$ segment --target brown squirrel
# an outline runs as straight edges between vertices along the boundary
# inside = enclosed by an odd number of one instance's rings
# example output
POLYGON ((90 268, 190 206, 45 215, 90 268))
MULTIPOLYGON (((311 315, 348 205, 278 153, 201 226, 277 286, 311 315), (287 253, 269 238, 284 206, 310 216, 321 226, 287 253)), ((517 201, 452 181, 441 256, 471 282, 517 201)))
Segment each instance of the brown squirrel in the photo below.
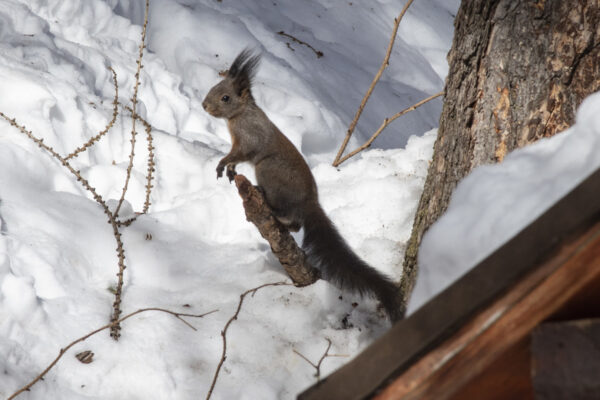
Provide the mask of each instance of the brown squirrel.
POLYGON ((249 162, 254 164, 257 184, 264 194, 267 203, 272 209, 276 218, 292 232, 304 228, 303 248, 311 264, 320 270, 324 278, 342 289, 377 297, 381 302, 391 320, 395 321, 401 318, 400 303, 400 290, 392 281, 364 262, 353 252, 338 232, 319 204, 316 183, 309 167, 300 153, 256 104, 251 92, 252 81, 261 57, 246 49, 236 57, 224 79, 210 90, 202 104, 204 109, 212 116, 226 119, 232 140, 232 150, 217 164, 217 178, 222 176, 225 169, 229 180, 234 180, 236 163, 249 162))

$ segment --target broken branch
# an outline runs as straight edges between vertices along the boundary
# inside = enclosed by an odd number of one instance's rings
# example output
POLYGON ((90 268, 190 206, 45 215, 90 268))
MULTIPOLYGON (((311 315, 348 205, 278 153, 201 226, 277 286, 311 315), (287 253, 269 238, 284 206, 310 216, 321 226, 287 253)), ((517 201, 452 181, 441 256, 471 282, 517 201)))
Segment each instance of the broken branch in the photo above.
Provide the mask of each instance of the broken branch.
POLYGON ((229 319, 221 333, 223 343, 222 354, 221 358, 217 366, 210 388, 207 394, 206 400, 209 400, 212 394, 216 384, 221 368, 224 363, 226 359, 227 347, 227 341, 226 337, 227 331, 229 327, 238 317, 242 307, 245 298, 248 294, 252 294, 252 296, 260 289, 270 286, 290 285, 286 282, 276 282, 274 283, 267 283, 252 289, 250 289, 240 295, 240 299, 236 310, 233 316, 229 319))
POLYGON ((366 93, 349 127, 345 137, 333 163, 333 167, 338 165, 342 162, 340 160, 353 133, 357 123, 363 111, 365 106, 373 91, 375 86, 382 75, 385 68, 389 65, 389 61, 397 33, 399 25, 402 19, 413 0, 408 0, 404 7, 396 19, 385 57, 380 67, 366 93))
POLYGON ((384 129, 392 122, 399 117, 409 112, 414 110, 424 104, 440 96, 444 95, 444 92, 440 92, 420 101, 417 103, 397 113, 391 117, 385 119, 375 133, 362 145, 356 149, 340 159, 334 162, 333 166, 337 167, 343 162, 365 149, 368 148, 384 129))
POLYGON ((237 174, 234 179, 239 193, 243 200, 243 204, 246 214, 247 220, 253 223, 258 229, 262 236, 269 242, 272 251, 278 259, 296 286, 300 287, 309 285, 320 279, 320 274, 318 270, 308 263, 305 253, 300 249, 288 230, 275 218, 271 209, 267 204, 261 192, 249 182, 245 176, 237 174))

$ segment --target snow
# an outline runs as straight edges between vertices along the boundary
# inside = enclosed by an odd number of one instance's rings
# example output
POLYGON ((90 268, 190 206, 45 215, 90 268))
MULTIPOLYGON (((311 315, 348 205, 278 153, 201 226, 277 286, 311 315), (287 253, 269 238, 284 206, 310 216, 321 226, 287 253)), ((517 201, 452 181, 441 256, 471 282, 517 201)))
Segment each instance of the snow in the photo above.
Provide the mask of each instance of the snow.
MULTIPOLYGON (((385 52, 394 19, 403 5, 391 1, 353 2, 275 0, 271 2, 219 2, 212 0, 151 0, 147 46, 138 97, 140 114, 152 124, 156 166, 150 211, 122 230, 126 256, 123 314, 149 306, 196 314, 219 310, 201 319, 187 318, 198 330, 194 331, 169 314, 145 312, 124 322, 121 340, 114 342, 105 330, 70 349, 47 375, 19 398, 32 399, 188 399, 205 397, 222 352, 221 332, 237 308, 240 294, 259 285, 286 280, 286 275, 253 225, 246 221, 237 191, 225 180, 216 181, 215 166, 231 145, 226 125, 203 112, 200 101, 239 51, 248 46, 264 54, 254 91, 258 103, 307 158, 319 186, 322 204, 353 248, 371 264, 399 280, 401 261, 432 150, 441 103, 439 98, 393 123, 369 149, 335 169, 330 165, 348 125, 385 52), (280 30, 299 38, 325 53, 320 59, 306 47, 277 34, 280 30), (94 362, 82 365, 73 355, 85 350, 94 351, 94 362)), ((42 371, 68 343, 109 322, 117 271, 116 243, 103 210, 63 166, 2 119, 0 131, 0 397, 7 397, 42 371)), ((144 7, 140 0, 3 0, 0 11, 0 111, 24 125, 60 154, 67 155, 103 129, 112 116, 112 67, 118 75, 119 101, 127 104, 132 95, 144 7)), ((375 301, 355 298, 322 281, 305 288, 269 286, 246 298, 238 319, 229 326, 227 356, 212 398, 288 399, 315 382, 314 369, 293 350, 316 362, 331 339, 333 353, 347 356, 326 358, 320 371, 323 376, 342 365, 388 328, 388 322, 375 310, 375 301)), ((384 118, 442 89, 457 0, 421 0, 412 6, 401 25, 391 61, 366 108, 349 149, 364 141, 384 118)), ((123 110, 107 136, 71 162, 114 209, 120 196, 129 158, 131 120, 123 110)), ((147 140, 139 122, 136 155, 122 216, 141 210, 145 199, 147 140)), ((251 168, 241 165, 238 171, 253 177, 251 168)))
POLYGON ((575 125, 561 133, 510 153, 501 164, 478 167, 459 184, 452 195, 447 212, 430 228, 423 238, 419 254, 419 275, 409 307, 409 313, 417 309, 430 298, 441 291, 514 236, 600 167, 600 112, 600 93, 596 93, 584 100, 578 111, 575 125))

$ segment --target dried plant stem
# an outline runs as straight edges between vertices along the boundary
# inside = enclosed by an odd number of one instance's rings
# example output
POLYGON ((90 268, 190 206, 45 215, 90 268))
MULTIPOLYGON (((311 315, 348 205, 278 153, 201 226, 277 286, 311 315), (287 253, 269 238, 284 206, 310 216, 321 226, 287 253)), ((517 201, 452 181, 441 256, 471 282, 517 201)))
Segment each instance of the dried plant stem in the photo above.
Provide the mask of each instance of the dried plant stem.
MULTIPOLYGON (((310 44, 295 37, 294 36, 284 32, 285 31, 279 31, 278 34, 285 37, 289 38, 295 42, 299 44, 303 45, 307 47, 313 51, 316 55, 318 59, 319 58, 323 57, 323 52, 317 50, 312 46, 310 44)), ((295 50, 287 43, 288 47, 289 48, 293 51, 295 50)))
POLYGON ((104 130, 103 130, 95 136, 90 139, 83 145, 64 158, 67 160, 77 157, 80 153, 84 152, 102 138, 113 126, 115 122, 118 115, 118 86, 117 77, 116 73, 112 67, 108 67, 112 74, 113 84, 115 92, 113 102, 113 111, 112 118, 107 125, 104 130))
POLYGON ((325 338, 328 343, 327 347, 325 351, 319 360, 317 364, 316 364, 311 361, 305 356, 299 352, 294 349, 293 352, 302 358, 315 368, 316 371, 314 375, 319 381, 320 377, 321 371, 320 372, 321 365, 325 358, 330 357, 347 357, 346 355, 334 354, 329 354, 329 351, 332 345, 331 339, 325 338))
POLYGON ((0 111, 0 116, 10 123, 58 161, 71 172, 87 191, 91 193, 95 201, 100 204, 112 227, 117 247, 118 264, 117 283, 110 326, 111 337, 118 341, 120 334, 120 327, 119 323, 121 311, 120 307, 123 284, 123 275, 126 268, 124 248, 119 227, 131 224, 135 218, 122 222, 118 220, 118 214, 126 193, 131 174, 135 152, 135 122, 138 118, 144 123, 148 137, 148 146, 149 154, 146 193, 146 200, 144 204, 144 213, 148 210, 150 203, 150 191, 152 187, 152 183, 154 168, 154 157, 151 132, 151 126, 137 115, 136 110, 139 81, 148 20, 149 0, 146 0, 146 7, 135 77, 134 92, 132 98, 132 137, 131 141, 132 145, 126 179, 120 200, 115 211, 111 212, 104 200, 91 185, 68 161, 87 150, 111 129, 118 115, 118 86, 116 72, 111 68, 115 94, 113 102, 113 117, 104 130, 92 138, 82 146, 66 157, 62 157, 51 147, 43 143, 43 139, 39 139, 13 118, 10 118, 0 111))
MULTIPOLYGON (((152 126, 143 118, 137 113, 134 117, 138 120, 144 125, 147 137, 148 160, 147 164, 146 185, 145 184, 146 191, 146 195, 144 204, 142 214, 146 214, 150 206, 150 199, 151 191, 153 187, 152 183, 154 178, 155 167, 154 150, 152 132, 152 126)), ((131 113, 133 118, 133 111, 131 107, 125 105, 125 109, 131 113)))
POLYGON ((241 310, 245 297, 249 294, 253 295, 259 290, 265 287, 274 286, 291 285, 290 283, 284 282, 276 282, 274 283, 270 283, 264 284, 252 289, 248 290, 240 295, 240 299, 236 310, 233 316, 229 319, 221 333, 223 344, 222 355, 217 367, 209 390, 207 394, 206 400, 209 400, 212 394, 216 384, 221 368, 224 363, 226 359, 227 347, 227 341, 226 337, 227 331, 232 323, 237 319, 241 310))
POLYGON ((140 118, 145 127, 146 133, 147 134, 148 154, 147 172, 146 179, 146 195, 143 210, 144 214, 148 212, 151 203, 150 200, 151 193, 153 186, 152 181, 153 183, 155 169, 154 152, 153 140, 152 133, 152 128, 150 124, 145 120, 140 118))
POLYGON ((96 202, 98 202, 102 207, 105 213, 109 218, 109 222, 116 226, 116 221, 103 199, 90 184, 80 173, 80 171, 75 169, 66 159, 59 154, 51 147, 43 143, 43 139, 40 139, 33 135, 31 131, 27 130, 26 127, 18 123, 14 118, 10 118, 0 111, 0 116, 10 123, 14 127, 18 129, 22 133, 28 137, 41 148, 46 151, 55 158, 65 167, 69 170, 84 187, 87 190, 91 193, 96 202))
MULTIPOLYGON (((136 118, 137 96, 139 87, 143 53, 145 46, 145 42, 148 18, 149 6, 149 0, 146 0, 145 9, 144 21, 142 29, 141 42, 139 46, 139 53, 137 61, 137 69, 135 75, 135 81, 133 93, 131 100, 132 102, 132 117, 131 150, 129 164, 127 169, 126 178, 123 188, 122 193, 117 206, 114 212, 114 220, 116 221, 127 191, 135 153, 135 139, 136 133, 135 128, 136 118)), ((113 314, 111 318, 112 323, 110 330, 110 334, 113 339, 118 340, 120 333, 120 326, 118 321, 121 311, 121 296, 123 284, 123 276, 125 268, 125 263, 120 261, 117 275, 118 279, 117 286, 115 292, 115 300, 113 304, 113 314)), ((119 256, 119 260, 124 260, 124 256, 122 248, 122 243, 120 239, 121 234, 118 230, 119 225, 115 222, 113 226, 115 236, 121 245, 117 250, 119 256)))
MULTIPOLYGON (((0 112, 0 116, 6 120, 34 142, 41 148, 46 151, 70 171, 83 186, 87 190, 91 193, 95 201, 102 207, 105 214, 106 214, 113 229, 113 234, 117 243, 117 251, 119 271, 118 275, 118 282, 115 294, 116 299, 113 305, 113 315, 112 322, 118 320, 120 313, 120 300, 123 282, 123 272, 126 268, 125 263, 125 255, 118 222, 114 214, 112 213, 104 200, 84 177, 66 159, 59 154, 51 147, 43 143, 43 139, 40 139, 33 135, 31 131, 27 130, 26 127, 17 123, 15 119, 11 119, 2 112, 0 112)), ((111 328, 111 336, 116 339, 120 336, 118 324, 114 324, 111 328)))
POLYGON ((444 92, 440 92, 420 101, 417 103, 399 112, 391 117, 385 119, 375 133, 362 145, 337 161, 333 165, 337 167, 339 165, 346 160, 369 147, 373 142, 386 127, 392 122, 399 117, 409 112, 414 110, 424 104, 436 98, 444 95, 444 92))
POLYGON ((408 0, 399 15, 395 20, 393 31, 390 39, 385 57, 380 67, 366 93, 349 127, 345 137, 333 163, 334 166, 338 166, 341 162, 340 160, 352 135, 365 106, 373 91, 375 86, 382 75, 384 70, 389 64, 389 60, 397 34, 398 28, 400 23, 408 8, 412 4, 413 0, 408 0))
MULTIPOLYGON (((128 185, 131 177, 131 172, 133 168, 133 164, 135 155, 135 149, 136 139, 137 133, 134 125, 131 132, 131 137, 130 141, 131 145, 131 148, 129 156, 129 162, 126 171, 126 176, 124 184, 122 189, 122 193, 117 206, 114 212, 116 218, 118 216, 119 212, 122 205, 124 201, 125 195, 128 189, 128 185)), ((132 118, 132 124, 135 125, 136 118, 132 118)))
POLYGON ((135 75, 135 81, 131 100, 132 104, 132 113, 133 117, 132 119, 131 144, 132 144, 129 164, 127 170, 126 179, 123 188, 122 194, 120 198, 116 209, 114 213, 117 218, 127 190, 133 164, 136 132, 135 128, 137 112, 137 98, 140 81, 140 76, 142 67, 142 60, 144 52, 148 19, 149 5, 149 0, 146 0, 145 9, 144 21, 142 29, 141 41, 139 47, 138 59, 136 60, 137 68, 135 75))
MULTIPOLYGON (((142 212, 135 216, 123 221, 118 219, 117 223, 119 227, 124 226, 128 226, 135 222, 139 215, 147 213, 151 203, 150 202, 151 191, 153 187, 152 181, 153 183, 155 168, 153 139, 152 134, 152 126, 143 118, 139 114, 134 117, 137 119, 144 125, 147 136, 148 150, 148 156, 146 180, 145 188, 146 188, 145 200, 142 212)), ((131 113, 132 109, 128 106, 124 106, 125 109, 131 113)))
POLYGON ((111 327, 116 323, 120 323, 133 316, 148 311, 157 311, 171 314, 191 328, 197 330, 192 325, 181 317, 201 318, 217 311, 215 310, 202 314, 190 314, 180 313, 165 309, 153 307, 149 308, 140 309, 125 316, 116 321, 112 322, 101 327, 73 341, 66 346, 60 349, 58 356, 46 367, 46 369, 30 382, 11 395, 7 400, 12 400, 20 394, 26 391, 29 391, 31 387, 45 376, 57 363, 68 350, 76 344, 84 341, 90 337, 102 331, 111 327))

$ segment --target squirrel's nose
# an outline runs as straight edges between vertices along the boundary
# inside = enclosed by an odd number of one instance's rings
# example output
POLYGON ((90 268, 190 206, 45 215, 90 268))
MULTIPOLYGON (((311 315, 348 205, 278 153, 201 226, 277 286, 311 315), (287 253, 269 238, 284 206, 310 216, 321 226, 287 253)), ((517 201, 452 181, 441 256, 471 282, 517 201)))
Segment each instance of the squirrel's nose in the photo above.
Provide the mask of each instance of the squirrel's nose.
POLYGON ((207 104, 205 100, 204 102, 203 100, 202 105, 205 111, 207 108, 207 104))

